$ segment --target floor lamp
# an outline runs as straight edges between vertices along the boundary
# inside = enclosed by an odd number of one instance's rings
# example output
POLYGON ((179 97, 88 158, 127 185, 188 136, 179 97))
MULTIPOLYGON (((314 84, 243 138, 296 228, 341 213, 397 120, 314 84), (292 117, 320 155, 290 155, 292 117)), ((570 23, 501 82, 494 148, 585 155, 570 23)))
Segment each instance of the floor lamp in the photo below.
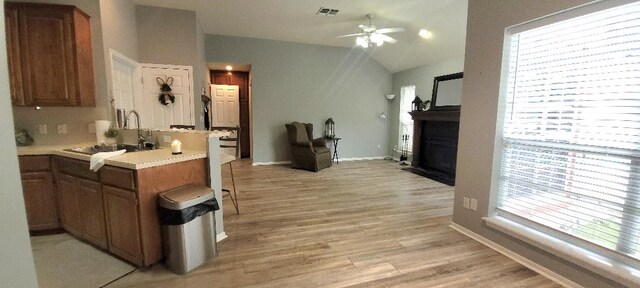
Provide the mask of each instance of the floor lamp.
MULTIPOLYGON (((395 97, 395 94, 386 94, 385 97, 386 98, 388 102, 386 106, 385 107, 385 113, 383 113, 381 114, 381 118, 386 119, 386 111, 388 111, 388 107, 395 97)), ((389 149, 389 136, 390 138, 389 132, 388 121, 384 122, 386 123, 385 126, 387 130, 387 135, 386 139, 387 145, 387 152, 389 149)), ((393 160, 393 159, 392 155, 389 155, 384 158, 386 160, 393 160)))

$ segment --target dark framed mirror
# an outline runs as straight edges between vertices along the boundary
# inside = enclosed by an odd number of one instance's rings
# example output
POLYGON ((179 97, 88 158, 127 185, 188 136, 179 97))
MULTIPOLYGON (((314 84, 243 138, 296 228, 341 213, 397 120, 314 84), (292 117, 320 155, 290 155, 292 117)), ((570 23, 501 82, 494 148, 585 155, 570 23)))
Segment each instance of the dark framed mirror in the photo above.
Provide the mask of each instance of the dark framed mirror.
POLYGON ((460 110, 462 94, 463 72, 434 77, 432 97, 430 105, 430 110, 460 110))

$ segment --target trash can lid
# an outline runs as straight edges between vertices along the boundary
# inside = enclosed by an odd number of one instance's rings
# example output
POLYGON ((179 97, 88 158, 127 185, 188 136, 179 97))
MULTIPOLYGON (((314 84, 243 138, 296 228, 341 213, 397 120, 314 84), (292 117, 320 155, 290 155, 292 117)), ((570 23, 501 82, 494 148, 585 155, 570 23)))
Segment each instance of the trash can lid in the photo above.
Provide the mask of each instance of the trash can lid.
POLYGON ((214 198, 214 194, 211 188, 201 185, 189 185, 177 188, 160 194, 159 205, 162 207, 173 210, 181 210, 201 203, 214 198))

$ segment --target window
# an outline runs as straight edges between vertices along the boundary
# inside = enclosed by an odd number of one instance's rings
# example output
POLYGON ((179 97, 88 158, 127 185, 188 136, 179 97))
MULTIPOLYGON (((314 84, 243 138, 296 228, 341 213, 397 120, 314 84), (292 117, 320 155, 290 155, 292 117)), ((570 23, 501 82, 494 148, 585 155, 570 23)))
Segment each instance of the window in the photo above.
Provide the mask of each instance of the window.
POLYGON ((409 85, 401 87, 400 109, 399 118, 399 135, 398 148, 402 149, 404 144, 402 140, 403 140, 403 134, 409 137, 406 147, 409 153, 412 149, 413 133, 413 121, 410 114, 408 113, 412 111, 412 102, 416 96, 416 89, 415 85, 409 85))
POLYGON ((545 18, 507 29, 502 96, 505 103, 501 128, 501 164, 497 188, 498 194, 497 213, 533 228, 540 227, 549 228, 558 236, 571 238, 574 243, 586 248, 612 252, 640 260, 640 3, 637 2, 551 23, 545 18))

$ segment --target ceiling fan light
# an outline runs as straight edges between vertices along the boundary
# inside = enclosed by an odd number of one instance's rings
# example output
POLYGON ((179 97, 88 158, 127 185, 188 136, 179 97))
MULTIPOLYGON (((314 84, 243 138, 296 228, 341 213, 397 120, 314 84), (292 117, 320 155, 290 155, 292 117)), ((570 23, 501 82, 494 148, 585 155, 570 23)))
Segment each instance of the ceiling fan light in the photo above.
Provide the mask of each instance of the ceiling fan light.
POLYGON ((423 38, 428 39, 432 37, 432 33, 429 30, 425 29, 420 29, 418 34, 423 38))
POLYGON ((362 47, 363 48, 367 48, 369 47, 369 43, 368 39, 367 39, 363 36, 358 36, 356 39, 356 44, 362 47))
POLYGON ((378 46, 382 46, 384 42, 383 38, 380 34, 374 33, 370 35, 370 41, 375 43, 378 46))

